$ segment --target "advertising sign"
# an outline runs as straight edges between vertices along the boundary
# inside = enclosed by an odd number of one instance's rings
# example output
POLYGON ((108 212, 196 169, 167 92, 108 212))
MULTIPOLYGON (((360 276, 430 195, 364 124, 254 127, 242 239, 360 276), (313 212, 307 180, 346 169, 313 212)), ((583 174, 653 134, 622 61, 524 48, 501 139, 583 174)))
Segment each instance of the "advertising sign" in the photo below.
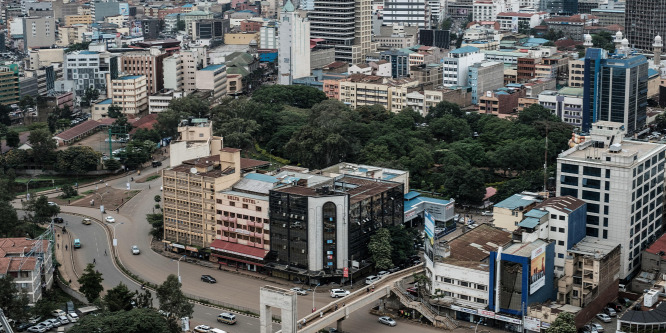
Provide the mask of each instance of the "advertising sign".
POLYGON ((434 235, 435 223, 433 218, 427 210, 424 211, 425 219, 425 232, 429 240, 431 245, 433 244, 434 235))
POLYGON ((541 327, 541 323, 539 319, 531 317, 525 316, 524 321, 524 328, 531 331, 539 332, 541 327))
POLYGON ((532 251, 531 255, 530 274, 530 294, 534 293, 538 290, 545 285, 545 262, 546 246, 542 244, 542 246, 532 251))
POLYGON ((347 278, 348 276, 348 269, 349 268, 345 267, 343 269, 343 277, 347 278))

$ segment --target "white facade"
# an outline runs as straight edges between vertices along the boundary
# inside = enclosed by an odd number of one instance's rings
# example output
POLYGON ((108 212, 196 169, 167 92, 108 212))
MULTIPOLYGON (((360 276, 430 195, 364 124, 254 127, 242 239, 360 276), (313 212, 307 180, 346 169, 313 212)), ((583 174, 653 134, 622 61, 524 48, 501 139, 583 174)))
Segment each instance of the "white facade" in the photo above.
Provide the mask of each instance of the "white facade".
POLYGON ((106 74, 110 74, 110 66, 104 66, 105 71, 100 68, 100 64, 106 60, 108 61, 110 58, 103 58, 101 53, 93 51, 76 51, 70 53, 65 56, 65 61, 63 73, 63 79, 68 80, 73 80, 75 84, 75 88, 77 95, 82 96, 84 92, 87 88, 92 86, 102 92, 106 91, 106 74))
POLYGON ((296 12, 290 1, 288 1, 280 18, 279 33, 278 67, 279 75, 279 83, 285 85, 290 85, 293 79, 305 77, 310 75, 310 23, 306 17, 300 13, 296 12))
POLYGON ((395 24, 399 24, 405 26, 416 26, 425 29, 429 29, 431 24, 431 19, 429 2, 425 0, 393 0, 384 2, 383 17, 383 24, 390 26, 395 24))
MULTIPOLYGON (((188 92, 196 90, 196 74, 197 70, 207 66, 206 47, 194 47, 190 49, 182 51, 180 54, 182 58, 183 72, 183 85, 182 89, 188 92)), ((165 79, 166 82, 166 76, 165 79)))
POLYGON ((276 35, 277 29, 274 23, 271 22, 271 24, 266 24, 260 27, 260 48, 265 49, 278 49, 277 37, 276 35))
POLYGON ((473 4, 473 20, 478 22, 483 21, 496 21, 498 14, 504 12, 518 12, 520 8, 519 7, 519 0, 475 0, 473 4))
POLYGON ((504 12, 499 14, 498 15, 496 20, 500 25, 500 29, 504 31, 517 31, 518 27, 521 22, 527 22, 527 23, 531 29, 539 25, 544 19, 549 17, 546 13, 528 13, 504 12))
POLYGON ((431 282, 431 293, 435 294, 436 290, 441 290, 441 295, 445 297, 450 297, 454 298, 456 304, 467 308, 478 309, 485 309, 488 304, 488 296, 489 272, 483 269, 482 262, 476 268, 461 266, 444 262, 433 262, 426 259, 426 274, 431 282))
MULTIPOLYGON (((308 270, 317 271, 324 269, 324 249, 321 241, 315 241, 323 239, 323 228, 321 216, 323 205, 328 202, 333 202, 336 206, 336 216, 341 217, 347 221, 348 215, 349 200, 347 195, 333 195, 322 197, 307 197, 310 214, 308 214, 308 226, 316 226, 308 228, 308 270)), ((348 245, 349 239, 349 227, 347 223, 341 223, 336 229, 336 240, 337 244, 344 244, 344 246, 338 246, 336 252, 335 263, 336 267, 345 267, 349 255, 348 245)))
POLYGON ((480 53, 479 49, 474 47, 463 47, 450 52, 448 57, 443 59, 443 86, 464 86, 468 85, 468 79, 469 77, 468 72, 470 66, 484 61, 485 57, 483 53, 480 53))
MULTIPOLYGON (((631 141, 620 142, 624 132, 616 135, 607 134, 599 137, 604 140, 613 137, 617 145, 604 144, 604 148, 594 148, 591 140, 561 153, 558 158, 557 174, 561 175, 557 183, 557 195, 570 195, 600 206, 599 213, 587 212, 587 235, 593 237, 610 241, 622 245, 620 279, 626 278, 632 271, 640 268, 640 252, 656 239, 656 235, 662 227, 665 152, 666 146, 659 144, 631 141)), ((595 137, 595 131, 602 131, 609 134, 608 128, 618 128, 622 124, 606 122, 598 122, 592 125, 591 135, 595 137)))
POLYGON ((183 64, 181 56, 179 54, 175 54, 171 56, 164 59, 163 64, 164 88, 178 91, 183 89, 183 64))
POLYGON ((548 108, 564 122, 579 128, 582 126, 583 111, 583 99, 582 95, 578 96, 573 96, 563 95, 553 91, 545 91, 540 93, 538 97, 539 104, 547 108, 548 108))

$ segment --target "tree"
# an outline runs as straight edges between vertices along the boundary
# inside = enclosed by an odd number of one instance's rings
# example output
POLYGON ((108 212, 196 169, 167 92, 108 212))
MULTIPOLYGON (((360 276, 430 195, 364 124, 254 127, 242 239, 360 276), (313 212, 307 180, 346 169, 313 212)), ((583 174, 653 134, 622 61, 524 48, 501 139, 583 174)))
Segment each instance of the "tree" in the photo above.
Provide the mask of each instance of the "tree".
POLYGON ((18 284, 14 283, 14 279, 11 274, 7 274, 0 278, 0 308, 3 310, 6 317, 16 320, 22 320, 27 319, 28 315, 26 310, 29 302, 27 295, 19 290, 18 284))
POLYGON ((134 300, 137 308, 153 308, 153 301, 152 294, 149 289, 145 289, 143 292, 139 293, 140 292, 135 292, 135 296, 134 300))
POLYGON ((47 165, 53 162, 53 158, 57 145, 51 134, 48 129, 37 129, 30 131, 29 135, 28 140, 32 148, 32 155, 35 159, 35 162, 39 162, 43 165, 47 165))
POLYGON ((573 314, 566 312, 560 312, 556 319, 546 331, 546 333, 576 333, 577 331, 575 321, 573 314))
POLYGON ((21 222, 18 218, 17 213, 15 209, 8 200, 2 200, 0 203, 0 224, 3 228, 0 228, 0 237, 4 238, 22 236, 17 233, 18 229, 21 225, 21 222))
POLYGON ((186 25, 185 21, 179 19, 177 22, 176 29, 176 31, 184 31, 186 29, 186 25))
POLYGON ((152 226, 152 228, 149 234, 157 239, 162 239, 164 234, 163 219, 163 214, 147 214, 146 217, 147 222, 152 226))
POLYGON ((14 148, 18 148, 20 144, 20 139, 19 134, 16 130, 11 129, 7 131, 6 136, 6 142, 7 146, 14 148))
POLYGON ((145 308, 139 308, 128 311, 123 311, 102 313, 96 316, 85 316, 67 332, 74 333, 103 332, 104 333, 157 333, 170 332, 174 333, 178 332, 169 326, 166 319, 158 313, 155 309, 145 308))
POLYGON ((154 200, 157 204, 158 203, 161 201, 161 196, 159 195, 155 195, 154 200))
POLYGON ((181 285, 176 275, 170 274, 164 283, 157 288, 157 297, 160 304, 159 308, 168 314, 169 326, 173 332, 178 329, 178 319, 185 317, 192 318, 193 310, 194 305, 190 303, 181 290, 181 285))
POLYGON ((56 216, 60 211, 59 206, 49 204, 48 198, 43 195, 38 196, 40 197, 33 197, 27 202, 26 209, 28 211, 32 214, 32 221, 35 223, 46 223, 50 222, 52 217, 56 216))
POLYGON ((105 161, 104 164, 107 169, 111 171, 114 171, 120 168, 121 167, 121 163, 116 159, 109 159, 105 161))
POLYGON ((666 112, 663 112, 657 115, 654 123, 656 127, 657 130, 662 131, 666 129, 666 112))
POLYGON ((68 184, 66 184, 61 187, 63 193, 62 198, 66 199, 69 198, 74 197, 78 195, 78 191, 75 188, 68 184))
POLYGON ((384 270, 393 267, 393 263, 391 257, 393 249, 392 245, 391 234, 389 230, 385 228, 380 228, 371 238, 368 247, 372 258, 375 264, 375 268, 378 270, 384 270))
POLYGON ((78 175, 84 174, 90 171, 96 170, 100 160, 101 154, 95 151, 90 146, 69 146, 66 150, 58 151, 57 154, 55 169, 61 172, 78 175))
POLYGON ((80 103, 84 106, 91 106, 91 104, 99 98, 99 92, 95 87, 91 86, 85 89, 84 95, 82 99, 82 103, 80 103))
POLYGON ((439 102, 434 108, 430 109, 425 118, 426 122, 436 118, 440 118, 446 115, 450 115, 456 117, 462 117, 464 114, 459 105, 457 104, 446 101, 439 102))
POLYGON ((518 26, 518 32, 522 34, 526 34, 529 35, 531 31, 530 23, 527 21, 519 21, 518 26))
POLYGON ((519 113, 518 118, 518 122, 523 124, 530 125, 538 121, 546 121, 559 122, 560 120, 558 117, 552 114, 551 110, 539 104, 532 104, 519 113))
POLYGON ((609 52, 614 52, 615 50, 614 36, 610 32, 606 31, 602 31, 592 35, 592 42, 594 47, 605 49, 609 52))
POLYGON ((121 282, 115 287, 107 291, 107 293, 102 299, 104 304, 110 312, 114 312, 123 310, 128 311, 132 309, 133 305, 132 303, 136 295, 128 289, 126 285, 121 282))
POLYGON ((8 105, 0 105, 0 123, 5 124, 3 125, 10 126, 11 124, 11 118, 9 114, 14 110, 8 105))
POLYGON ((132 139, 134 140, 145 141, 151 141, 155 143, 157 143, 161 141, 161 137, 158 131, 154 129, 147 130, 147 129, 142 128, 138 128, 132 135, 132 139))
POLYGON ((442 21, 441 28, 443 30, 450 30, 451 27, 453 23, 453 19, 450 17, 449 17, 442 21))
POLYGON ((408 258, 416 254, 415 243, 418 233, 416 229, 409 229, 404 227, 404 225, 397 226, 392 226, 388 228, 392 243, 391 242, 392 247, 391 258, 393 265, 396 266, 406 262, 408 258))
POLYGON ((88 264, 83 273, 79 278, 78 281, 80 285, 79 291, 84 294, 84 295, 89 302, 92 302, 98 299, 101 293, 104 289, 102 285, 103 277, 102 279, 102 274, 94 269, 96 267, 92 264, 88 264))
POLYGON ((122 107, 115 105, 110 105, 107 111, 107 116, 115 119, 120 117, 123 115, 122 111, 122 107))
POLYGON ((24 95, 24 96, 20 98, 19 103, 19 107, 23 110, 25 110, 30 107, 34 107, 35 103, 35 102, 32 96, 28 95, 24 95))

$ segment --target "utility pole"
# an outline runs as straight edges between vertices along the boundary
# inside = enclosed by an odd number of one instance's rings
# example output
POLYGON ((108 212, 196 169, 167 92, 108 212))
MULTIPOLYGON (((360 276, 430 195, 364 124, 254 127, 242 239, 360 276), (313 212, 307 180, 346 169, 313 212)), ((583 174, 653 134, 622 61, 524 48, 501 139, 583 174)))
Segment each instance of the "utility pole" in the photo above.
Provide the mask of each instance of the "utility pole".
POLYGON ((548 137, 549 125, 547 121, 546 123, 546 127, 545 146, 544 169, 544 189, 545 197, 548 198, 549 194, 547 189, 548 169, 547 171, 548 163, 548 137))

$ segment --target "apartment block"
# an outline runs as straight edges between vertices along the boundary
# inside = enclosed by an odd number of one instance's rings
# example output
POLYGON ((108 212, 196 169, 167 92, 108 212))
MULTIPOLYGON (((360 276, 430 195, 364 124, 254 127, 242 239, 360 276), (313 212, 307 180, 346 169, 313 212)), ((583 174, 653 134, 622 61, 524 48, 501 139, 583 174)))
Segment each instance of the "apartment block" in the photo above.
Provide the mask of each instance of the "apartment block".
POLYGON ((450 52, 448 57, 445 57, 442 62, 443 66, 443 85, 448 86, 468 86, 469 67, 477 63, 481 63, 485 58, 484 54, 476 47, 461 47, 450 52))
POLYGON ((556 91, 547 90, 538 95, 538 100, 539 104, 549 109, 564 122, 571 125, 580 130, 582 128, 583 116, 583 88, 572 88, 566 87, 556 91))
POLYGON ((368 76, 356 74, 347 79, 340 81, 340 93, 339 100, 353 108, 363 105, 373 105, 378 104, 384 106, 388 111, 395 112, 399 112, 406 106, 406 96, 409 88, 416 88, 420 82, 409 79, 385 80, 384 78, 376 76, 368 76))
POLYGON ((174 55, 164 58, 163 63, 163 84, 165 89, 171 89, 169 90, 179 91, 183 90, 184 82, 184 72, 183 59, 180 54, 174 54, 174 55))
POLYGON ((188 92, 196 90, 196 75, 197 71, 207 66, 208 65, 206 53, 206 49, 202 47, 194 47, 187 50, 181 50, 180 55, 182 60, 183 72, 183 90, 188 92))
POLYGON ((147 77, 148 90, 151 95, 164 89, 164 76, 162 75, 163 71, 163 60, 167 57, 167 53, 162 53, 160 49, 156 47, 151 47, 150 51, 134 52, 124 53, 120 59, 120 71, 123 73, 133 75, 141 75, 147 77))
POLYGON ((0 66, 0 104, 6 105, 17 104, 20 98, 19 77, 18 69, 14 69, 7 66, 0 66))
POLYGON ((125 76, 109 81, 107 91, 107 95, 112 98, 113 105, 121 107, 124 114, 129 115, 137 115, 148 110, 147 80, 145 76, 136 76, 125 76))
POLYGON ((26 52, 32 48, 50 47, 56 43, 57 27, 55 23, 55 18, 46 16, 48 17, 23 17, 23 25, 24 47, 26 52))
POLYGON ((573 59, 569 61, 568 70, 569 74, 568 81, 568 86, 575 88, 582 88, 584 84, 585 63, 584 59, 580 59, 574 60, 573 59))
POLYGON ((63 79, 72 81, 77 95, 82 96, 88 87, 93 87, 100 91, 107 91, 107 86, 106 77, 109 73, 112 80, 118 77, 118 65, 117 56, 106 52, 90 51, 89 50, 71 52, 66 55, 64 64, 63 79))
POLYGON ((504 64, 499 62, 489 61, 485 61, 480 63, 476 63, 469 67, 469 74, 468 83, 471 88, 471 104, 477 104, 480 96, 484 95, 488 91, 493 91, 504 86, 503 80, 504 76, 504 64))
POLYGON ((666 146, 662 145, 622 139, 627 133, 622 123, 600 121, 592 125, 590 132, 591 139, 558 155, 557 173, 560 177, 557 182, 557 196, 568 195, 584 200, 588 205, 586 232, 587 236, 621 245, 620 279, 628 278, 635 270, 639 269, 641 261, 641 251, 654 241, 662 232, 664 173, 666 146), (590 205, 599 209, 589 209, 590 205))
POLYGON ((494 205, 493 210, 493 219, 494 217, 493 226, 510 231, 514 231, 518 228, 518 224, 525 219, 525 214, 534 208, 540 201, 536 197, 522 194, 514 194, 514 195, 494 205))
POLYGON ((196 72, 196 88, 199 90, 212 90, 213 101, 218 101, 226 95, 227 91, 227 79, 226 66, 221 64, 209 65, 196 72))
POLYGON ((518 84, 508 84, 506 87, 498 89, 494 91, 487 91, 479 97, 478 105, 480 113, 491 114, 501 117, 506 117, 514 115, 517 110, 519 99, 526 96, 526 90, 525 86, 518 84))
POLYGON ((51 242, 47 239, 5 238, 0 238, 0 276, 11 275, 20 292, 24 292, 27 296, 31 306, 38 302, 42 297, 43 292, 51 288, 54 282, 53 277, 54 266, 53 265, 53 251, 51 242))
POLYGON ((83 24, 88 25, 92 23, 92 16, 90 15, 68 15, 64 17, 66 26, 71 26, 77 24, 83 24))
POLYGON ((471 95, 465 88, 459 87, 452 88, 426 89, 422 91, 414 91, 407 93, 405 101, 406 101, 406 107, 409 107, 425 116, 429 113, 429 111, 442 101, 446 101, 457 104, 463 107, 471 105, 471 95))
POLYGON ((383 25, 389 25, 400 24, 406 26, 413 26, 425 29, 431 28, 431 9, 427 0, 405 0, 403 1, 389 0, 384 2, 383 15, 383 25))

